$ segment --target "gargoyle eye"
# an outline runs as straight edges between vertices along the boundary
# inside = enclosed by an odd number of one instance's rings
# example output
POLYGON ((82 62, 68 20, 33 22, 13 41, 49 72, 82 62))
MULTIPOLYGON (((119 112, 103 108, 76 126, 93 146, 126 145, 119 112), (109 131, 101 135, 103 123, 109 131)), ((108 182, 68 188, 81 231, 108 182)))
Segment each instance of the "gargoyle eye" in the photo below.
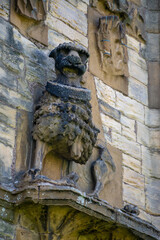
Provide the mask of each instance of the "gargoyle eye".
POLYGON ((69 54, 70 50, 67 48, 63 48, 65 49, 61 49, 60 52, 61 53, 66 56, 69 54))
POLYGON ((87 62, 87 56, 83 53, 79 52, 79 56, 80 56, 82 62, 85 63, 87 62))

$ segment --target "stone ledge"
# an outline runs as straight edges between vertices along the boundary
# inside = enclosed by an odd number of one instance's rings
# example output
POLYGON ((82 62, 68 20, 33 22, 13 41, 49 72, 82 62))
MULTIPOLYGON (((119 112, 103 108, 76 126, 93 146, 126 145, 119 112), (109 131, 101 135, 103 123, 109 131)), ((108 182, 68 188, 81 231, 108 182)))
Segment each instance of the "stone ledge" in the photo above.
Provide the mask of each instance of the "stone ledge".
POLYGON ((26 202, 32 202, 38 204, 52 206, 50 205, 69 206, 82 212, 88 215, 102 220, 106 222, 106 224, 112 225, 124 228, 130 231, 134 234, 142 239, 148 240, 151 239, 160 239, 160 232, 151 224, 139 218, 121 211, 120 209, 114 208, 107 203, 106 201, 102 201, 95 198, 89 196, 75 188, 69 186, 63 185, 59 186, 44 182, 40 182, 31 184, 23 188, 17 189, 11 187, 6 190, 7 186, 3 187, 1 185, 0 194, 0 199, 3 201, 8 202, 8 204, 14 204, 15 206, 19 206, 26 202))

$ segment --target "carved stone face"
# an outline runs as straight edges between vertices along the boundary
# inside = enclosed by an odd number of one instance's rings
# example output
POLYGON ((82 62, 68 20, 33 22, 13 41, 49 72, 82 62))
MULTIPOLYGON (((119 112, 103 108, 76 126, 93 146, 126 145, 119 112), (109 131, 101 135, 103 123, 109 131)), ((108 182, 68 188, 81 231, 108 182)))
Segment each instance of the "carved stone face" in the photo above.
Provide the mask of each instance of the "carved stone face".
POLYGON ((73 86, 80 87, 81 76, 85 73, 87 65, 87 60, 89 55, 87 51, 81 47, 79 47, 71 43, 64 43, 66 44, 61 44, 50 53, 49 57, 51 57, 55 59, 55 65, 57 72, 58 77, 57 78, 57 82, 60 82, 67 85, 73 86))

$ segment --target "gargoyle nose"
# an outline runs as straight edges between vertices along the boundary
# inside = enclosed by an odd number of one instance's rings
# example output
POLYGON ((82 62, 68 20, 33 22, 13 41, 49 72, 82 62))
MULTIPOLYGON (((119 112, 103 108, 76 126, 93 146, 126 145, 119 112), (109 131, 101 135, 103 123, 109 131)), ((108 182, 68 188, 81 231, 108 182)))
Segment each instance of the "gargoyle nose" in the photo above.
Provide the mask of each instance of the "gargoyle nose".
POLYGON ((68 55, 69 55, 69 59, 70 63, 75 64, 81 64, 81 60, 78 52, 77 52, 73 50, 71 50, 68 55))

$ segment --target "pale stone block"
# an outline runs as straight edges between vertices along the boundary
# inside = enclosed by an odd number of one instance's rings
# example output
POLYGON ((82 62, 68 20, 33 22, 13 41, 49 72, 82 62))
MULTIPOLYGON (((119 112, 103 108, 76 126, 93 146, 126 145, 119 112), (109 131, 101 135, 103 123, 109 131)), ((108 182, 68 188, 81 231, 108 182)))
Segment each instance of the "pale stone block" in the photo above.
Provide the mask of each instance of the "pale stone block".
POLYGON ((3 166, 7 169, 11 167, 13 156, 13 150, 12 148, 1 143, 0 144, 0 160, 1 164, 3 161, 3 166))
POLYGON ((152 128, 157 127, 159 127, 160 125, 160 110, 158 109, 150 109, 147 107, 145 107, 145 124, 149 127, 154 127, 152 128))
POLYGON ((99 106, 100 108, 100 112, 102 112, 102 113, 111 117, 118 121, 120 121, 120 117, 121 115, 120 111, 119 111, 116 109, 112 107, 107 103, 103 101, 100 99, 98 99, 99 106))
POLYGON ((48 32, 48 39, 49 49, 52 50, 60 44, 64 43, 65 42, 70 42, 71 40, 61 34, 56 32, 56 31, 49 29, 48 32))
POLYGON ((147 86, 146 86, 140 82, 131 77, 129 78, 128 91, 128 96, 132 98, 145 105, 148 105, 148 90, 147 86))
POLYGON ((137 121, 137 142, 146 146, 149 146, 150 140, 149 128, 143 124, 137 121))
POLYGON ((112 132, 112 142, 111 144, 117 148, 121 150, 125 153, 132 156, 133 157, 137 159, 141 159, 141 153, 140 144, 137 143, 127 139, 127 138, 115 132, 112 132))
POLYGON ((139 53, 138 53, 134 50, 128 48, 128 57, 130 61, 136 64, 141 68, 147 71, 147 65, 145 59, 140 56, 139 53))
POLYGON ((144 209, 145 207, 145 196, 144 191, 142 191, 139 189, 124 183, 123 184, 123 200, 127 202, 128 203, 135 205, 136 205, 141 208, 144 209))
POLYGON ((14 128, 16 127, 16 111, 17 113, 16 109, 11 108, 1 103, 0 104, 0 121, 1 121, 10 126, 14 128))
POLYGON ((5 104, 8 104, 13 106, 14 107, 22 109, 33 112, 33 101, 28 99, 28 98, 23 97, 22 95, 7 88, 3 86, 0 86, 0 101, 5 102, 5 104))
POLYGON ((153 150, 155 149, 150 149, 144 146, 142 146, 142 173, 146 176, 158 178, 160 178, 160 152, 158 151, 153 150))
POLYGON ((115 107, 115 102, 116 100, 115 95, 115 91, 110 87, 105 84, 100 80, 96 77, 94 78, 95 80, 96 87, 97 93, 97 97, 102 100, 108 104, 113 107, 115 107))
POLYGON ((9 11, 10 1, 8 0, 1 0, 0 5, 0 17, 1 15, 4 19, 8 20, 9 18, 9 11))
POLYGON ((150 146, 151 148, 155 148, 160 149, 160 129, 159 128, 157 129, 150 129, 150 135, 149 133, 150 141, 150 146))
POLYGON ((140 209, 139 208, 140 212, 140 213, 138 217, 146 221, 151 223, 152 222, 152 218, 150 214, 148 214, 144 211, 140 209))
POLYGON ((122 127, 122 135, 131 140, 136 141, 136 135, 135 130, 133 130, 127 127, 123 126, 122 127))
POLYGON ((160 216, 151 216, 151 221, 154 226, 158 229, 160 230, 160 216))
POLYGON ((82 1, 78 1, 78 6, 77 7, 78 9, 86 14, 87 14, 87 10, 88 8, 87 4, 82 1))
POLYGON ((141 165, 141 161, 138 160, 130 156, 123 153, 122 156, 123 161, 123 165, 126 166, 139 173, 141 173, 141 167, 142 169, 141 165))
POLYGON ((89 5, 89 0, 81 0, 88 5, 89 5))
POLYGON ((140 122, 144 122, 144 106, 136 101, 128 97, 123 95, 122 93, 116 92, 117 99, 116 100, 116 108, 122 112, 125 116, 135 120, 139 120, 140 122))
POLYGON ((15 143, 15 136, 16 134, 15 129, 11 128, 10 127, 5 125, 2 123, 0 123, 0 141, 5 144, 9 146, 14 147, 15 143))
POLYGON ((130 77, 132 77, 136 79, 140 82, 146 85, 148 84, 148 73, 147 71, 143 69, 139 66, 133 62, 129 60, 128 63, 129 73, 130 77))
MULTIPOLYGON (((57 32, 58 32, 63 35, 69 39, 73 41, 75 41, 79 43, 87 48, 88 46, 88 41, 87 37, 86 37, 73 29, 63 22, 58 19, 54 17, 50 14, 47 15, 46 23, 49 27, 57 32)), ((49 44, 51 44, 51 40, 53 42, 55 42, 55 41, 54 37, 53 39, 49 38, 49 44)), ((49 33, 50 35, 50 32, 49 33)))
POLYGON ((143 191, 144 189, 144 176, 126 167, 123 167, 123 182, 128 184, 143 191))
POLYGON ((50 12, 54 17, 58 18, 69 25, 70 26, 81 33, 86 36, 87 34, 87 18, 85 14, 81 11, 68 2, 63 0, 54 0, 50 2, 50 12))
POLYGON ((126 127, 127 127, 133 131, 135 131, 135 120, 133 120, 121 114, 121 119, 120 120, 121 124, 125 126, 126 127))
POLYGON ((157 215, 160 215, 160 190, 159 192, 160 186, 160 179, 148 178, 147 177, 145 181, 146 183, 146 187, 145 185, 146 191, 146 209, 149 213, 157 215))
POLYGON ((110 117, 107 116, 102 113, 101 112, 100 117, 101 115, 102 125, 107 126, 107 127, 112 129, 116 132, 121 133, 121 124, 110 117))
POLYGON ((111 128, 108 127, 104 125, 103 124, 102 128, 103 126, 104 136, 107 142, 110 142, 108 143, 112 144, 112 132, 111 128))
POLYGON ((139 52, 140 46, 140 42, 135 39, 132 37, 128 35, 126 35, 127 39, 127 46, 133 50, 135 50, 138 54, 139 52))

